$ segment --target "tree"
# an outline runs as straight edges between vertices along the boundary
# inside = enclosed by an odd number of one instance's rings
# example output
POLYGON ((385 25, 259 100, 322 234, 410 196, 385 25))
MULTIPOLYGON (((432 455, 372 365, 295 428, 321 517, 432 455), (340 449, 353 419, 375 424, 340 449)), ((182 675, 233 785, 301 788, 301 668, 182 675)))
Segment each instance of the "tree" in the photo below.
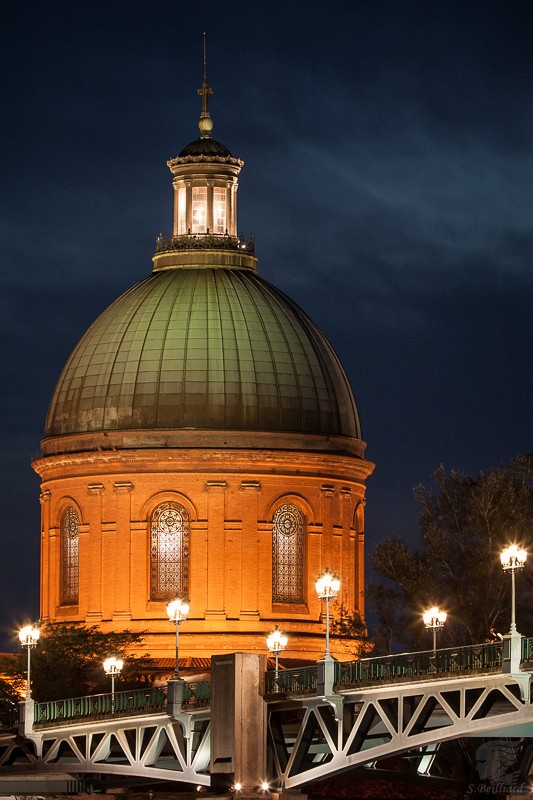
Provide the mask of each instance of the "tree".
POLYGON ((362 658, 366 656, 371 652, 373 645, 369 638, 366 625, 359 611, 348 609, 340 603, 334 607, 332 620, 330 626, 331 637, 339 643, 343 645, 347 656, 354 658, 362 658))
POLYGON ((0 677, 0 730, 8 730, 15 727, 18 719, 18 712, 20 697, 15 688, 7 681, 0 677))
MULTIPOLYGON (((444 646, 483 642, 491 625, 507 631, 510 618, 511 579, 501 568, 500 553, 509 543, 516 542, 527 550, 531 547, 533 532, 533 513, 532 458, 523 456, 509 461, 505 466, 482 472, 475 478, 453 470, 447 473, 441 465, 433 475, 434 486, 428 489, 420 485, 413 491, 421 509, 419 524, 419 546, 412 551, 403 538, 388 538, 377 544, 372 555, 372 566, 378 577, 366 590, 377 619, 376 639, 381 652, 389 652, 393 636, 397 643, 409 649, 430 649, 430 638, 421 621, 423 610, 436 605, 448 613, 447 621, 439 636, 439 645, 444 646)), ((517 627, 523 633, 531 632, 533 617, 530 603, 533 571, 532 557, 517 578, 517 627)))
MULTIPOLYGON (((103 633, 96 626, 88 627, 67 623, 53 625, 44 625, 41 629, 41 636, 36 648, 31 653, 32 697, 38 701, 61 699, 110 691, 110 679, 103 673, 103 660, 111 655, 119 656, 124 659, 124 667, 116 686, 117 690, 133 688, 147 684, 146 672, 152 661, 147 655, 137 657, 132 649, 143 641, 143 635, 126 631, 118 633, 103 633)), ((26 653, 21 653, 16 657, 5 661, 0 668, 8 677, 24 679, 26 674, 26 653)))

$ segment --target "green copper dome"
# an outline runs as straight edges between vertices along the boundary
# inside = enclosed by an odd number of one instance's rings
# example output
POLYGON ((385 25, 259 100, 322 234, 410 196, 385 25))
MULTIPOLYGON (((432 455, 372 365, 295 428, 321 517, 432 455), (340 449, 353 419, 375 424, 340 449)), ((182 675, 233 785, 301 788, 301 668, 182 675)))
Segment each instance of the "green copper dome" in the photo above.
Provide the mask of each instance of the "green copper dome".
POLYGON ((291 300, 250 270, 217 268, 157 270, 123 294, 94 322, 73 351, 64 368, 51 401, 45 432, 46 437, 95 432, 143 430, 219 430, 285 432, 342 436, 362 439, 356 404, 341 364, 323 334, 291 300))

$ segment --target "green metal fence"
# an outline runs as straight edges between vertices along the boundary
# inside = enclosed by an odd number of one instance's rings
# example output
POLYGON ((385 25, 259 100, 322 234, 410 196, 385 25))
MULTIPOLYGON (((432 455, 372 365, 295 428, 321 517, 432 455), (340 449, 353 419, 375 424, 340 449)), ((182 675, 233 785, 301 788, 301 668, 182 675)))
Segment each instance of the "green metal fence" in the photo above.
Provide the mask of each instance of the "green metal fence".
POLYGON ((150 688, 152 689, 116 692, 114 696, 114 704, 112 694, 103 694, 36 703, 34 710, 34 723, 38 724, 56 722, 66 720, 96 718, 113 714, 124 715, 140 712, 146 712, 166 709, 167 700, 165 692, 159 688, 150 688))
MULTIPOLYGON (((499 671, 502 665, 503 645, 499 642, 436 650, 435 656, 432 651, 399 654, 358 660, 350 662, 336 662, 334 684, 336 690, 388 681, 401 680, 469 672, 499 671)), ((317 666, 311 666, 280 671, 277 682, 273 671, 267 672, 265 678, 265 694, 286 693, 291 694, 310 694, 316 692, 317 684, 317 666)), ((522 645, 522 658, 533 657, 533 639, 528 639, 528 645, 522 645)))
POLYGON ((521 658, 522 661, 533 661, 533 637, 522 637, 522 641, 521 658))
POLYGON ((497 642, 436 650, 435 656, 432 651, 409 653, 380 657, 363 659, 351 662, 337 662, 335 666, 335 684, 337 688, 349 688, 354 686, 392 680, 428 677, 468 672, 496 671, 501 670, 503 643, 497 642))
POLYGON ((209 705, 211 693, 211 684, 207 681, 200 681, 196 682, 186 682, 184 687, 183 702, 184 705, 196 707, 200 705, 204 706, 209 705))
MULTIPOLYGON (((111 693, 37 703, 34 709, 34 720, 35 724, 52 723, 68 720, 97 718, 111 715, 124 716, 135 714, 139 712, 151 712, 167 710, 167 695, 165 690, 161 688, 150 688, 146 689, 115 692, 114 699, 111 693)), ((209 705, 211 689, 209 681, 184 683, 183 706, 196 707, 209 705)))
POLYGON ((289 669, 280 671, 276 682, 275 671, 270 671, 265 674, 265 694, 280 693, 311 694, 316 693, 317 687, 317 665, 313 665, 306 667, 289 669))

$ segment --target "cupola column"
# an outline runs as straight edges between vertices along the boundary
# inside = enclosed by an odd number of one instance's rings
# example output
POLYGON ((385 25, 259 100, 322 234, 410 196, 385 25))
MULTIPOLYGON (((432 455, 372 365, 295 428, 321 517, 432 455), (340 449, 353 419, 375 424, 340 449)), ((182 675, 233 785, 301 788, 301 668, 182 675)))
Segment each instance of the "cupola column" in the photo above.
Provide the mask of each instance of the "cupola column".
POLYGON ((212 233, 214 232, 213 213, 213 180, 207 180, 207 208, 206 227, 208 232, 212 233))

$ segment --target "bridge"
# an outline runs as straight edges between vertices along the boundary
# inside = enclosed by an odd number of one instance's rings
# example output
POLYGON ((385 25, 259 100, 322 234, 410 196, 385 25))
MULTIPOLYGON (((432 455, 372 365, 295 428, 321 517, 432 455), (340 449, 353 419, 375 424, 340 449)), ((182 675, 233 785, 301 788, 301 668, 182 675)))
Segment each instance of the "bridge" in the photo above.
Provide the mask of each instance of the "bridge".
POLYGON ((530 681, 533 664, 533 639, 509 634, 503 642, 342 662, 324 658, 312 666, 265 673, 266 657, 249 654, 214 656, 211 682, 169 681, 168 693, 158 689, 97 695, 44 703, 23 702, 18 736, 0 737, 0 776, 3 786, 22 786, 30 773, 40 777, 42 785, 59 773, 70 791, 96 783, 109 786, 135 778, 140 782, 168 781, 226 791, 237 785, 253 795, 262 784, 281 794, 361 765, 373 764, 385 757, 411 753, 419 775, 430 775, 433 761, 444 742, 466 736, 517 740, 533 736, 533 710, 530 681), (242 720, 246 720, 246 731, 242 734, 242 720))

